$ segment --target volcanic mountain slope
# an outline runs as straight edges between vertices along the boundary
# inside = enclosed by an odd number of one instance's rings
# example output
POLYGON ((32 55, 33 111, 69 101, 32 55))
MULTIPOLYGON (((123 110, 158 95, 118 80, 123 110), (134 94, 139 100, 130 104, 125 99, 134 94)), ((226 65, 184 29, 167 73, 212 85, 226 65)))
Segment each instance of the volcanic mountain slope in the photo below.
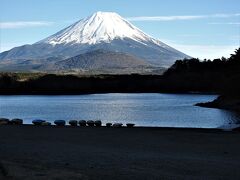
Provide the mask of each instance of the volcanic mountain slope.
POLYGON ((94 51, 83 54, 64 60, 56 62, 54 66, 55 66, 56 69, 62 70, 85 69, 89 70, 94 69, 102 69, 115 68, 113 69, 120 68, 127 68, 131 67, 132 68, 136 68, 147 67, 147 66, 151 67, 151 65, 136 57, 122 53, 114 52, 110 52, 101 50, 97 50, 95 51, 94 51))
POLYGON ((0 54, 0 63, 4 61, 12 61, 21 63, 22 61, 31 60, 39 60, 39 63, 44 60, 44 64, 46 64, 46 59, 58 57, 58 60, 68 59, 69 58, 100 49, 109 52, 119 52, 131 55, 144 60, 145 62, 154 66, 165 67, 172 65, 176 59, 190 58, 188 56, 149 36, 120 16, 118 14, 110 12, 97 12, 91 16, 81 20, 51 36, 36 43, 31 45, 26 45, 14 48, 0 54))

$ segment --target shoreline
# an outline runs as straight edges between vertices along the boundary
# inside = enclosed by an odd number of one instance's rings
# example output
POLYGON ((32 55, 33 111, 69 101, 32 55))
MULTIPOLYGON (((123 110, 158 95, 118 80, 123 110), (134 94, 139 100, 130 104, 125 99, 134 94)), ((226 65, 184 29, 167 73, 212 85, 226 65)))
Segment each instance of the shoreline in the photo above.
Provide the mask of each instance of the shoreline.
POLYGON ((101 179, 187 179, 217 179, 221 178, 240 179, 240 173, 237 168, 240 166, 240 155, 239 157, 240 145, 239 143, 240 135, 239 131, 226 131, 215 129, 162 128, 137 127, 131 128, 85 127, 84 128, 47 126, 16 125, 5 125, 0 127, 0 178, 41 179, 101 179))
MULTIPOLYGON (((114 123, 109 127, 105 124, 101 124, 101 126, 88 126, 90 125, 82 126, 78 125, 74 126, 70 125, 68 121, 64 121, 67 123, 63 126, 60 126, 53 123, 48 125, 35 125, 32 123, 15 124, 11 124, 11 121, 8 122, 10 123, 1 125, 0 126, 8 126, 23 127, 27 127, 42 128, 71 128, 75 129, 74 128, 78 129, 91 128, 96 129, 94 128, 109 129, 139 129, 166 130, 194 131, 211 131, 215 132, 220 131, 239 131, 240 129, 240 124, 229 124, 222 126, 213 128, 199 127, 182 127, 154 126, 139 126, 135 124, 133 124, 133 127, 127 127, 127 125, 128 123, 125 124, 119 123, 123 125, 120 127, 116 127, 112 126, 114 123)), ((50 121, 44 121, 48 123, 50 121)))
POLYGON ((195 106, 203 107, 208 108, 222 109, 226 110, 230 110, 236 112, 240 112, 240 99, 239 95, 220 95, 222 96, 218 96, 215 100, 208 102, 204 102, 195 104, 195 106))
POLYGON ((85 95, 102 94, 172 94, 189 95, 214 95, 218 96, 219 95, 218 93, 210 92, 194 92, 190 91, 182 92, 160 91, 137 91, 133 92, 129 91, 130 92, 125 91, 121 92, 114 91, 111 91, 107 92, 97 92, 81 93, 83 92, 77 93, 68 92, 62 93, 37 93, 39 92, 23 93, 22 92, 18 93, 0 92, 0 96, 36 96, 64 96, 85 95))
POLYGON ((140 129, 159 130, 170 130, 195 131, 204 131, 202 132, 209 131, 215 132, 222 131, 227 131, 225 132, 232 131, 238 131, 238 127, 240 127, 240 125, 233 128, 228 129, 217 127, 219 128, 215 128, 189 127, 170 127, 152 126, 139 126, 135 125, 134 127, 128 127, 124 124, 120 127, 112 127, 114 126, 108 127, 105 125, 104 124, 99 127, 93 126, 92 127, 87 125, 88 126, 83 127, 78 125, 79 126, 72 126, 68 124, 67 124, 63 126, 58 126, 54 124, 48 125, 43 125, 25 124, 26 123, 19 125, 12 124, 0 125, 0 127, 3 126, 12 127, 10 126, 19 127, 25 127, 44 128, 60 128, 81 129, 88 128, 99 129, 97 128, 104 129, 140 129))

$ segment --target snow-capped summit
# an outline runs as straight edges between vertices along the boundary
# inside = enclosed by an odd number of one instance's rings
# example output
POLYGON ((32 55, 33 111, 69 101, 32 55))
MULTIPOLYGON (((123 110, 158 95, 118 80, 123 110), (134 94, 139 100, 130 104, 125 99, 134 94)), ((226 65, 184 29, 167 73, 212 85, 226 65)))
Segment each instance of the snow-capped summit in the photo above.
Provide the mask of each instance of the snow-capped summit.
POLYGON ((143 32, 116 13, 112 12, 99 12, 101 11, 95 13, 91 16, 81 20, 68 27, 57 33, 37 43, 48 43, 53 45, 60 44, 74 43, 83 44, 95 44, 103 42, 110 42, 115 39, 122 39, 127 38, 144 43, 144 41, 153 41, 153 38, 147 35, 143 32))
MULTIPOLYGON (((75 57, 74 60, 68 61, 68 67, 70 67, 69 62, 73 63, 73 66, 81 61, 82 62, 83 57, 89 64, 88 59, 95 63, 100 62, 98 63, 104 62, 99 60, 99 57, 103 58, 103 54, 95 53, 90 52, 100 52, 97 50, 103 50, 105 59, 111 60, 111 58, 122 57, 117 61, 113 60, 109 63, 114 63, 119 65, 120 59, 125 59, 125 63, 130 61, 132 65, 134 61, 135 66, 131 65, 132 67, 136 67, 136 65, 142 64, 142 59, 148 66, 161 67, 169 67, 178 59, 188 58, 189 56, 175 49, 148 35, 136 27, 116 13, 112 12, 97 12, 92 15, 75 23, 60 31, 40 41, 31 45, 25 45, 11 49, 11 50, 0 53, 0 66, 2 61, 4 65, 12 63, 14 67, 18 68, 21 66, 26 67, 26 64, 32 67, 34 66, 34 70, 40 67, 44 63, 44 67, 48 66, 48 68, 55 67, 54 63, 75 57), (7 63, 6 61, 11 61, 7 63)), ((93 65, 90 67, 103 67, 93 65)))

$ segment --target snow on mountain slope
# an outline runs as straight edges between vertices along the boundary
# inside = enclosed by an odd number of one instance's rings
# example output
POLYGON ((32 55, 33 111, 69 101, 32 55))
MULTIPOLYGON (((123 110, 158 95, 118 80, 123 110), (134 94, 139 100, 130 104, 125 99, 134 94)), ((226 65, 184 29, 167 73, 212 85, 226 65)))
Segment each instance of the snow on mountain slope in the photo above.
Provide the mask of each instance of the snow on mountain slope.
POLYGON ((89 17, 79 21, 59 32, 37 43, 46 43, 54 45, 59 44, 77 43, 80 44, 95 44, 103 42, 110 42, 115 39, 120 39, 129 38, 136 41, 140 42, 144 44, 145 41, 158 43, 160 45, 164 45, 147 35, 124 19, 119 15, 113 12, 98 12, 93 14, 93 15, 89 17))

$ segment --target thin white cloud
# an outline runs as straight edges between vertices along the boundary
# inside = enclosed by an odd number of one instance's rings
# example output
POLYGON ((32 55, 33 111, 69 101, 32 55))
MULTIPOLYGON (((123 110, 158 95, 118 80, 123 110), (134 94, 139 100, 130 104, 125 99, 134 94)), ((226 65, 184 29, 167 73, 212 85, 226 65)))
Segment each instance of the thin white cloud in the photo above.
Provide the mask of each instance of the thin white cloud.
POLYGON ((182 16, 144 16, 132 17, 128 17, 127 20, 132 21, 169 21, 186 20, 192 20, 199 19, 216 18, 225 18, 236 17, 240 16, 240 14, 238 13, 234 14, 220 14, 204 15, 194 15, 190 16, 186 15, 182 16))
POLYGON ((207 24, 214 25, 240 25, 240 22, 212 22, 210 23, 207 24))
POLYGON ((43 21, 17 21, 13 22, 0 22, 0 29, 10 29, 23 28, 34 27, 49 26, 53 24, 53 22, 43 21))
POLYGON ((127 20, 132 21, 171 21, 182 20, 186 20, 201 19, 205 17, 203 16, 141 16, 139 17, 131 17, 127 18, 127 20))
POLYGON ((209 15, 209 17, 218 18, 223 18, 236 17, 240 16, 240 13, 236 13, 234 14, 219 14, 209 15))

